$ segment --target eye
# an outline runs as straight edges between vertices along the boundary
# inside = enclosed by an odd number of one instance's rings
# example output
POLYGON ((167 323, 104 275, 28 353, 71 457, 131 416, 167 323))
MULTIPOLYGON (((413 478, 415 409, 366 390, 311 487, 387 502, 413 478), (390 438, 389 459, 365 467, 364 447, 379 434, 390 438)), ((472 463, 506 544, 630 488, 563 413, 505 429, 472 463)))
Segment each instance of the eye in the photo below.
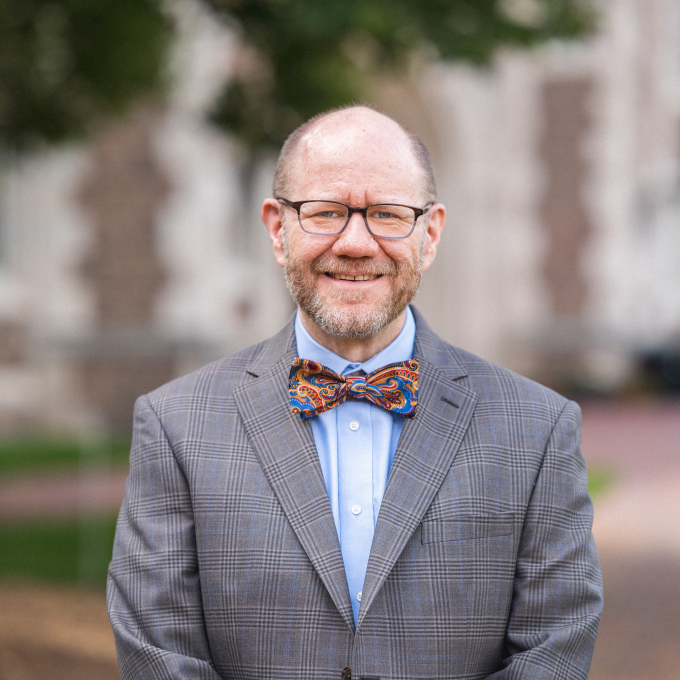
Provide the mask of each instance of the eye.
POLYGON ((300 215, 303 220, 311 220, 316 222, 323 221, 339 221, 345 217, 345 213, 342 206, 323 202, 310 201, 304 204, 301 208, 300 215))

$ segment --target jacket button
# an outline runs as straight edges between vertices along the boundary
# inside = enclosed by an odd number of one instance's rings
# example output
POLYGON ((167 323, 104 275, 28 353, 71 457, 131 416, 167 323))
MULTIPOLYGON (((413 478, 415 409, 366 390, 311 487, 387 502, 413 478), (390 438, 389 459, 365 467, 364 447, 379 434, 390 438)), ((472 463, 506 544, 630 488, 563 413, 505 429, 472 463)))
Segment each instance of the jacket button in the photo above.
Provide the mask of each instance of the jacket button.
POLYGON ((344 668, 341 674, 341 680, 351 680, 351 667, 347 666, 349 667, 344 668))

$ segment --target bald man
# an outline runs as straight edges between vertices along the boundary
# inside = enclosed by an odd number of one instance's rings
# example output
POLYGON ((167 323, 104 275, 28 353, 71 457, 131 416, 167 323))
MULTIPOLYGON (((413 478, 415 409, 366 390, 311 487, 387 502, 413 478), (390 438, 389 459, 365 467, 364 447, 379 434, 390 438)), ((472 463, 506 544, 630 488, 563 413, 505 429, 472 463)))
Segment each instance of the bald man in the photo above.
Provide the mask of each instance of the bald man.
POLYGON ((584 462, 579 450, 580 416, 578 406, 543 387, 440 340, 410 303, 435 256, 445 222, 427 150, 415 136, 384 115, 364 107, 351 107, 318 116, 297 129, 285 143, 276 169, 273 197, 263 202, 262 217, 298 312, 278 335, 166 385, 137 401, 130 471, 110 568, 108 602, 123 679, 285 680, 587 679, 602 603, 601 575, 591 533, 592 514, 584 462))

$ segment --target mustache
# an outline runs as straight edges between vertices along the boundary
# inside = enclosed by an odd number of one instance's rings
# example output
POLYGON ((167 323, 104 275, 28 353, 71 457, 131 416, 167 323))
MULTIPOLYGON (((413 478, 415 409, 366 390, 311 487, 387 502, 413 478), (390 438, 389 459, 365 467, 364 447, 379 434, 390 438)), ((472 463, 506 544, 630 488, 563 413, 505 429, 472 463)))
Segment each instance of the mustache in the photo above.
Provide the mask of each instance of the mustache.
POLYGON ((394 261, 390 260, 382 262, 376 262, 372 259, 361 260, 357 259, 351 259, 345 260, 324 254, 314 259, 310 264, 310 268, 313 273, 320 274, 329 273, 339 275, 377 276, 381 275, 392 276, 396 276, 398 272, 398 267, 394 261))

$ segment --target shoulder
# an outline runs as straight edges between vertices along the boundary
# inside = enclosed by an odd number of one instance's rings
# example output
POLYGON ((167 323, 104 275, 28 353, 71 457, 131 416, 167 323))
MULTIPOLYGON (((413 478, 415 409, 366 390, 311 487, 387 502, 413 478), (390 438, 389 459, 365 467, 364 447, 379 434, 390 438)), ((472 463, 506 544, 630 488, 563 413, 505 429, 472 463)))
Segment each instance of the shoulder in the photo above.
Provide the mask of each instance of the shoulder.
POLYGON ((161 417, 169 411, 184 410, 205 409, 229 399, 235 390, 245 382, 275 363, 287 352, 294 341, 292 325, 288 324, 276 335, 266 340, 233 353, 165 384, 139 399, 148 402, 152 409, 161 417))
POLYGON ((561 413, 569 403, 573 403, 553 390, 533 380, 508 369, 495 364, 472 353, 452 346, 451 348, 467 372, 467 381, 470 388, 475 391, 481 401, 511 404, 527 404, 539 406, 557 415, 561 413))
POLYGON ((564 411, 578 413, 578 406, 553 390, 530 379, 447 342, 434 333, 420 314, 414 309, 417 327, 416 345, 424 358, 463 387, 474 393, 477 399, 477 409, 503 414, 509 417, 529 414, 552 424, 564 411))
POLYGON ((579 406, 553 390, 532 380, 459 348, 449 345, 450 350, 460 364, 464 374, 456 380, 458 386, 474 396, 475 402, 472 418, 474 436, 493 443, 499 450, 514 451, 512 460, 517 462, 518 456, 531 464, 540 462, 551 441, 558 441, 560 450, 567 452, 568 465, 581 464, 570 455, 580 442, 581 414, 579 406))

